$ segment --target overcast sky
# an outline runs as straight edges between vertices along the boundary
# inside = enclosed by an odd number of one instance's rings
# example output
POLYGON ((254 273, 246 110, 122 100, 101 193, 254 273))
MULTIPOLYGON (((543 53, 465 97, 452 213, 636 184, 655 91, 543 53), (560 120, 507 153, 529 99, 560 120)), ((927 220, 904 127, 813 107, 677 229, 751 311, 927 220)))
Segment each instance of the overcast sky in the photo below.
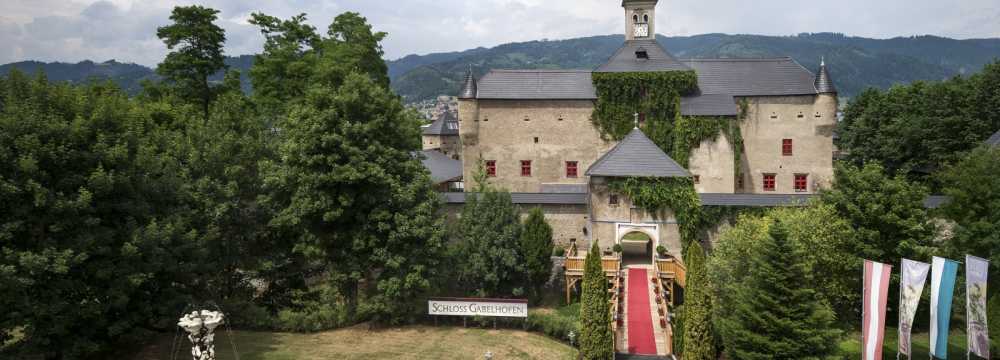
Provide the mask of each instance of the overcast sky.
MULTIPOLYGON (((252 54, 260 51, 262 39, 257 29, 246 22, 250 14, 257 11, 284 18, 300 13, 308 14, 310 22, 323 32, 335 15, 347 11, 359 11, 379 30, 388 32, 389 36, 383 44, 388 58, 395 59, 406 55, 461 50, 482 46, 489 47, 510 42, 543 39, 560 39, 594 35, 617 34, 625 30, 619 0, 257 0, 0 0, 0 63, 27 60, 78 62, 84 60, 103 61, 113 59, 153 66, 162 59, 166 49, 155 35, 156 27, 167 24, 172 6, 196 3, 221 10, 219 23, 227 32, 226 55, 252 54)), ((691 35, 715 32, 778 35, 791 35, 803 32, 839 32, 851 35, 880 38, 930 34, 958 38, 1000 37, 1000 0, 757 0, 663 0, 658 7, 657 31, 666 35, 691 35)))

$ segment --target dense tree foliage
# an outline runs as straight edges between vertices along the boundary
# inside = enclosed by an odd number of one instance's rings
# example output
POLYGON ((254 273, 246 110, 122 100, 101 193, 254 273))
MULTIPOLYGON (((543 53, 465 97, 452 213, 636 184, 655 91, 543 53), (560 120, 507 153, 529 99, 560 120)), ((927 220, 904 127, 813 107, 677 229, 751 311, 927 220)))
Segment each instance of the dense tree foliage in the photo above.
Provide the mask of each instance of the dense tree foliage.
POLYGON ((0 304, 4 305, 0 333, 20 327, 29 341, 28 346, 52 358, 76 358, 96 352, 108 343, 142 335, 142 330, 165 329, 173 326, 163 316, 177 313, 200 285, 195 275, 206 272, 200 260, 206 255, 187 215, 182 187, 187 181, 181 159, 171 156, 168 149, 180 139, 163 125, 156 122, 151 111, 136 105, 113 85, 99 84, 82 87, 49 84, 43 76, 30 81, 18 73, 13 73, 1 83, 0 100, 0 198, 5 204, 0 214, 0 266, 3 276, 0 304))
POLYGON ((859 94, 847 107, 839 131, 840 135, 839 146, 848 153, 847 158, 856 165, 872 162, 880 163, 890 175, 906 175, 910 178, 930 182, 934 179, 926 176, 942 168, 945 164, 957 161, 962 155, 980 144, 1000 127, 1000 82, 1000 62, 986 65, 981 73, 968 77, 958 77, 942 82, 916 82, 912 84, 893 87, 887 91, 869 89, 859 94))
POLYGON ((691 242, 686 252, 686 261, 687 271, 683 337, 684 349, 683 353, 684 359, 705 360, 713 360, 717 358, 715 351, 715 336, 712 321, 712 302, 713 294, 707 271, 707 258, 701 245, 697 242, 691 242))
POLYGON ((542 208, 537 207, 530 210, 524 222, 520 238, 521 253, 524 257, 524 272, 527 283, 531 288, 533 297, 539 297, 542 289, 552 273, 552 267, 551 254, 553 246, 551 226, 546 222, 542 208))
MULTIPOLYGON (((835 317, 827 302, 816 294, 816 290, 811 285, 816 278, 806 259, 803 249, 795 245, 783 223, 774 220, 769 226, 767 236, 760 238, 755 252, 747 258, 746 271, 741 280, 729 286, 731 294, 720 306, 726 310, 718 312, 716 323, 722 337, 728 357, 735 359, 818 359, 830 357, 835 354, 840 333, 833 325, 835 317)), ((692 344, 685 342, 685 350, 690 351, 692 344)))
POLYGON ((484 186, 480 193, 468 196, 460 218, 456 258, 461 285, 464 289, 480 296, 506 297, 524 294, 523 255, 518 245, 522 230, 517 208, 513 203, 508 192, 484 186))
POLYGON ((882 166, 872 163, 859 168, 849 164, 837 164, 835 170, 835 179, 832 189, 821 192, 822 202, 833 207, 840 216, 848 221, 855 232, 855 248, 851 253, 866 259, 887 263, 896 263, 902 257, 922 259, 928 254, 935 228, 930 223, 924 202, 928 195, 926 187, 907 181, 902 175, 892 176, 887 175, 882 166))
POLYGON ((591 360, 609 360, 614 358, 615 347, 610 325, 611 318, 608 291, 608 282, 602 266, 601 253, 596 240, 585 258, 585 265, 582 283, 581 304, 581 312, 580 355, 582 359, 591 360))
POLYGON ((188 101, 200 104, 206 118, 208 117, 209 109, 216 94, 208 78, 225 67, 223 52, 224 43, 226 39, 224 30, 213 23, 217 18, 218 10, 193 5, 185 7, 175 7, 170 18, 174 24, 158 28, 157 35, 171 51, 157 68, 157 73, 162 76, 172 85, 173 91, 188 101))
MULTIPOLYGON (((983 146, 970 153, 965 159, 947 169, 941 176, 945 194, 950 197, 950 201, 944 204, 939 211, 943 216, 955 222, 953 237, 944 245, 954 258, 961 258, 965 253, 989 259, 991 264, 990 278, 993 284, 1000 284, 1000 224, 1000 168, 1000 148, 983 146)), ((988 288, 995 294, 999 293, 996 285, 988 288)))

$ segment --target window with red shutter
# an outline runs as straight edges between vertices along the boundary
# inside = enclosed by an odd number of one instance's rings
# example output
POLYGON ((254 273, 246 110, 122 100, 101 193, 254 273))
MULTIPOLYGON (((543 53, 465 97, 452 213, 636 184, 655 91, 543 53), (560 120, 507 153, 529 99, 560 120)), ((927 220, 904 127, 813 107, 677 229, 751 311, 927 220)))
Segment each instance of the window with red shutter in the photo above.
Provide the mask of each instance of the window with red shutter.
POLYGON ((782 152, 784 156, 792 156, 793 154, 793 140, 791 139, 783 139, 782 142, 782 152))
POLYGON ((496 177, 496 161, 494 160, 489 160, 485 161, 486 172, 487 176, 492 177, 496 177))
POLYGON ((776 175, 774 174, 764 174, 763 179, 763 190, 766 191, 775 191, 776 185, 776 175))
POLYGON ((578 162, 574 161, 567 161, 566 164, 566 177, 569 178, 574 178, 578 177, 578 162))
POLYGON ((796 174, 794 177, 794 190, 797 192, 804 192, 808 191, 808 174, 796 174))
POLYGON ((532 170, 531 165, 531 161, 529 160, 522 160, 521 163, 521 176, 526 177, 530 177, 531 175, 532 170))

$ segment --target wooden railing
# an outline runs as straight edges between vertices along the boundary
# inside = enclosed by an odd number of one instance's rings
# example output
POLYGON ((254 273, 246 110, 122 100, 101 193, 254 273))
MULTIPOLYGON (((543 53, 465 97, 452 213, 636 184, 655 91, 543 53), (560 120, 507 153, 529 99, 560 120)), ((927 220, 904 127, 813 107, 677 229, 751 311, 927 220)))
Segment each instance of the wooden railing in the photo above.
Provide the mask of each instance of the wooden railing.
POLYGON ((675 259, 656 259, 658 277, 663 278, 671 278, 682 287, 686 287, 686 267, 681 263, 675 259))
MULTIPOLYGON (((566 272, 569 274, 583 274, 585 267, 585 258, 581 257, 567 257, 565 264, 566 272)), ((602 260, 602 267, 607 276, 617 276, 620 269, 621 260, 616 257, 604 257, 602 260)))

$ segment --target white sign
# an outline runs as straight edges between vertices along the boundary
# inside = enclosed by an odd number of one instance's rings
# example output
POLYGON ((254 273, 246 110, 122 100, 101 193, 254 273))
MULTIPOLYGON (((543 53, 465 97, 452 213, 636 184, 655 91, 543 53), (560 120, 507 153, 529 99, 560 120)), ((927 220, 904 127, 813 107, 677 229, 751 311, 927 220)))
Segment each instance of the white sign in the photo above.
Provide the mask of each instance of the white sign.
POLYGON ((430 299, 428 302, 428 315, 468 316, 507 317, 515 317, 526 318, 528 314, 528 307, 527 300, 485 299, 430 299))

